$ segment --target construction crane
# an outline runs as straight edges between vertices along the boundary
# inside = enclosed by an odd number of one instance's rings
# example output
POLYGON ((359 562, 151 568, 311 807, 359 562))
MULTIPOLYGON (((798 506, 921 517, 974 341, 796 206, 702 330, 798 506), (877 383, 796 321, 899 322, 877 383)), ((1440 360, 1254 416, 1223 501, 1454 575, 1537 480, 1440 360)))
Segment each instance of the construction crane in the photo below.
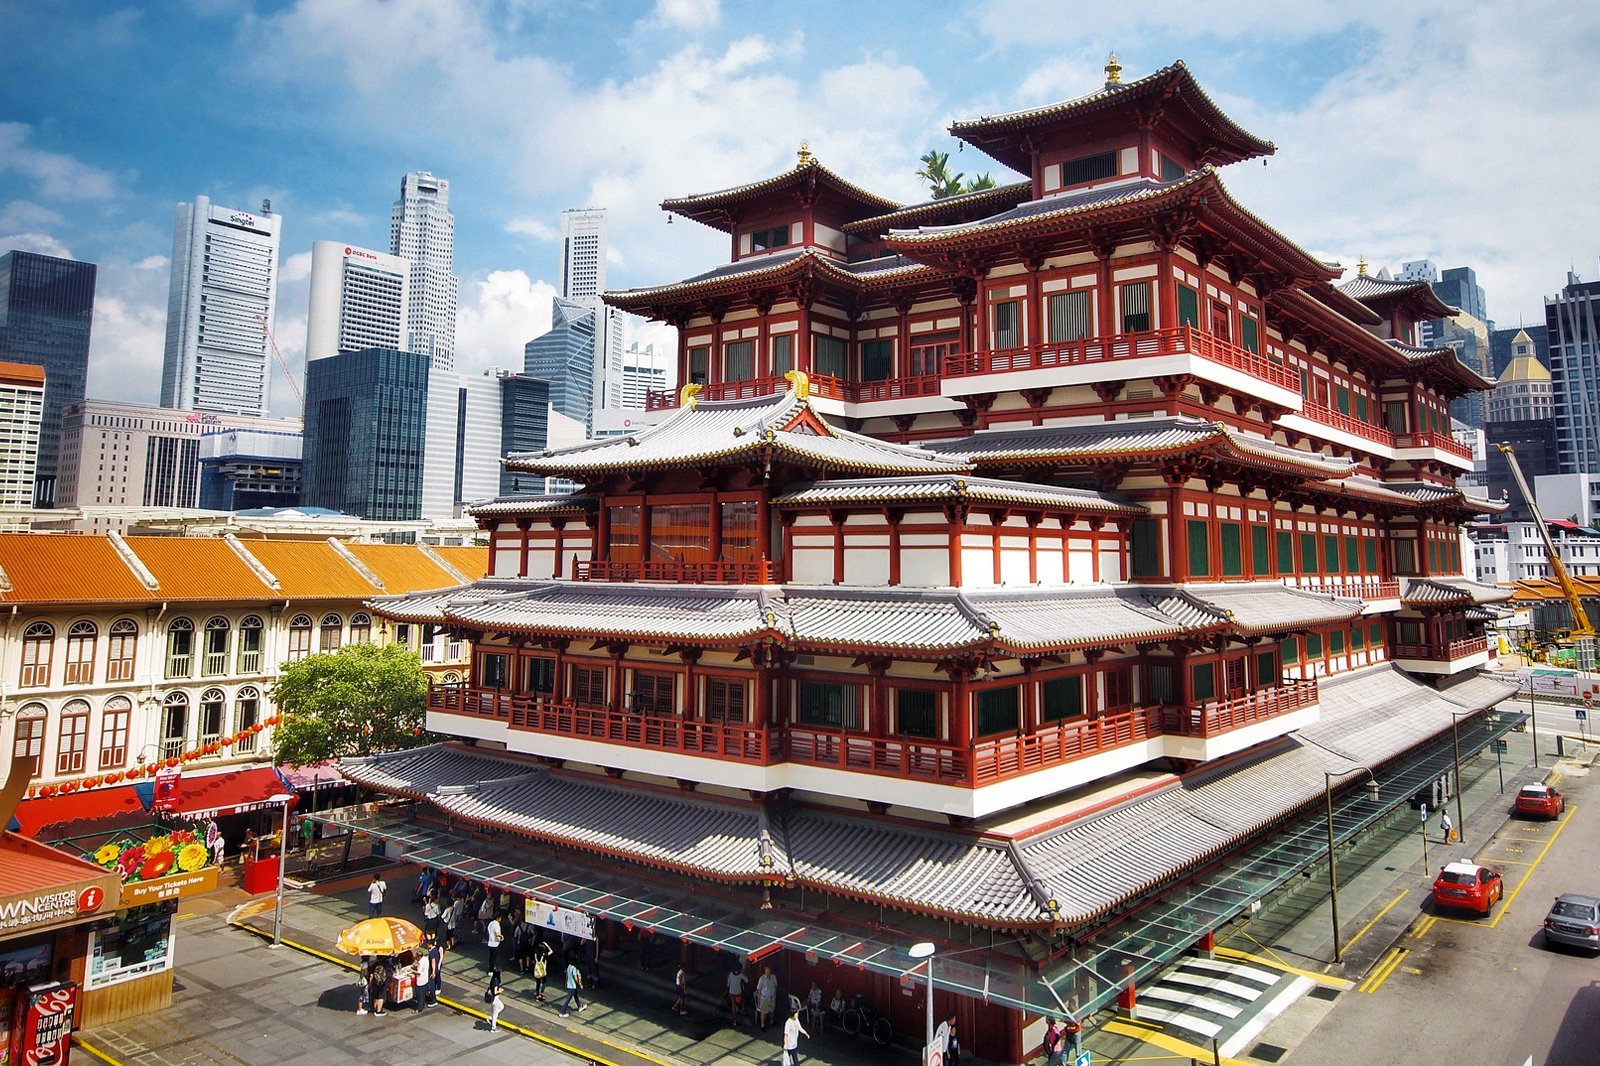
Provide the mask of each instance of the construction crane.
POLYGON ((1577 667, 1584 672, 1594 668, 1596 632, 1581 603, 1579 592, 1560 559, 1553 539, 1516 458, 1514 449, 1509 443, 1497 443, 1496 448, 1505 455, 1509 469, 1528 507, 1544 544, 1550 569, 1561 588, 1570 610, 1572 623, 1568 635, 1572 641, 1577 667))
POLYGON ((278 346, 267 322, 263 316, 255 316, 284 374, 286 381, 296 397, 303 416, 304 410, 304 396, 294 377, 286 360, 278 346))

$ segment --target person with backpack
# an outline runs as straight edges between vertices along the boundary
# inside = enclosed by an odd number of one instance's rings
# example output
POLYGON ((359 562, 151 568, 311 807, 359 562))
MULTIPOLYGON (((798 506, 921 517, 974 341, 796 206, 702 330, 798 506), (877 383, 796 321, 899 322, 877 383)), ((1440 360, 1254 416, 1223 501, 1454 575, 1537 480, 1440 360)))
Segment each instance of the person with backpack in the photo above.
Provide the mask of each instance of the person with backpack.
POLYGON ((586 1008, 581 1000, 580 991, 583 987, 583 980, 577 959, 569 955, 569 960, 566 967, 565 974, 566 997, 561 1006, 560 1017, 567 1017, 574 1003, 580 1013, 586 1008))
POLYGON ((485 1002, 490 1004, 490 1013, 488 1017, 488 1028, 492 1030, 497 1028, 499 1019, 504 1005, 501 983, 501 976, 499 970, 491 970, 489 981, 484 994, 485 1002))
POLYGON ((541 932, 536 939, 533 948, 532 972, 534 980, 535 1001, 540 1002, 546 1002, 547 998, 544 990, 548 975, 549 960, 553 952, 549 944, 544 940, 541 932))

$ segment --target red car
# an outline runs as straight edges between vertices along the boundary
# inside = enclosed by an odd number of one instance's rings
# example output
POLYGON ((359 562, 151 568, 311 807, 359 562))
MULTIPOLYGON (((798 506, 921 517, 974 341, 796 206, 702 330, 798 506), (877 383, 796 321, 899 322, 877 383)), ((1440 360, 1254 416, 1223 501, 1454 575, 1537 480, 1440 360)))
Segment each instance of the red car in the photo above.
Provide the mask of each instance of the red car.
POLYGON ((1503 897, 1503 880, 1499 871, 1472 863, 1452 862, 1443 867, 1433 885, 1432 893, 1435 906, 1470 910, 1486 917, 1494 904, 1503 897))
POLYGON ((1524 785, 1519 791, 1515 799, 1514 810, 1518 815, 1539 816, 1554 819, 1559 817, 1564 811, 1565 800, 1563 795, 1554 788, 1542 784, 1524 785))

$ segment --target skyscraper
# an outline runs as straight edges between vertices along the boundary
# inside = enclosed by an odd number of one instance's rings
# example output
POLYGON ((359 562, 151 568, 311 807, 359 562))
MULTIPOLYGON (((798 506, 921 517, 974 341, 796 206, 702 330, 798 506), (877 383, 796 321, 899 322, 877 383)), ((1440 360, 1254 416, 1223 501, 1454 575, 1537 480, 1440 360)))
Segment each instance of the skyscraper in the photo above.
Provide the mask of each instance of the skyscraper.
POLYGON ((1539 476, 1558 473, 1553 377, 1538 358, 1534 341, 1528 332, 1518 330, 1510 346, 1513 354, 1487 401, 1486 439, 1490 446, 1486 450, 1486 487, 1491 498, 1506 498, 1511 506, 1507 516, 1514 520, 1531 520, 1531 513, 1520 491, 1516 491, 1505 457, 1493 444, 1511 443, 1525 476, 1535 485, 1539 476))
POLYGON ((1595 404, 1600 388, 1600 282, 1582 282, 1575 273, 1568 272, 1568 283, 1559 294, 1545 299, 1546 322, 1551 363, 1550 370, 1555 383, 1557 430, 1561 473, 1600 473, 1600 410, 1595 404))
POLYGON ((550 403, 557 412, 586 425, 592 424, 594 401, 594 371, 597 314, 591 303, 557 297, 553 302, 552 329, 525 345, 525 374, 550 383, 550 403))
POLYGON ((46 378, 35 481, 34 503, 39 506, 53 506, 59 458, 62 408, 84 399, 96 279, 96 265, 23 251, 11 251, 0 257, 0 360, 44 367, 46 378))
POLYGON ((420 518, 430 362, 425 355, 376 348, 308 361, 302 475, 302 500, 305 505, 325 507, 368 519, 409 520, 420 518))
POLYGON ((313 244, 307 324, 306 357, 310 360, 371 348, 407 350, 411 263, 403 258, 332 241, 318 241, 313 244))
POLYGON ((47 376, 42 367, 30 364, 0 362, 0 509, 23 509, 31 507, 34 501, 36 472, 47 376))
POLYGON ((400 198, 391 208, 390 253, 411 261, 410 290, 407 325, 408 335, 403 349, 429 356, 436 371, 453 370, 459 280, 453 273, 453 215, 448 207, 449 182, 426 172, 410 172, 403 177, 400 198))
POLYGON ((570 209, 562 212, 561 228, 562 248, 559 281, 559 295, 567 299, 595 298, 605 291, 606 211, 602 209, 570 209))
POLYGON ((270 382, 268 328, 274 321, 279 262, 280 218, 264 203, 260 214, 214 205, 202 195, 192 204, 177 204, 160 402, 163 407, 260 416, 267 413, 270 382))

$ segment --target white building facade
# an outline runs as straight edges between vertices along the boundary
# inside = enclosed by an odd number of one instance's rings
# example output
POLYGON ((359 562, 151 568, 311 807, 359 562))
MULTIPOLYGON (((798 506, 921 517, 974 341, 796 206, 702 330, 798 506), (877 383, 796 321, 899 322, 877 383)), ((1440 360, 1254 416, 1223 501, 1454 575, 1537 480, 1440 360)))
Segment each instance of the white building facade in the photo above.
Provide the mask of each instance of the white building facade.
POLYGON ((448 371, 454 368, 455 330, 460 281, 453 272, 453 215, 449 208, 449 182, 428 172, 412 172, 403 176, 400 199, 391 207, 390 252, 411 262, 410 293, 407 309, 407 341, 400 349, 428 355, 435 371, 448 371))
POLYGON ((170 408, 261 416, 267 414, 270 382, 268 329, 274 321, 279 270, 280 218, 264 207, 260 213, 214 205, 202 195, 193 204, 177 204, 160 404, 170 408))
POLYGON ((368 348, 407 350, 412 263, 405 258, 324 239, 313 243, 307 325, 306 358, 310 360, 368 348))
POLYGON ((43 414, 46 377, 44 368, 30 364, 0 362, 0 509, 23 509, 32 507, 43 414))

